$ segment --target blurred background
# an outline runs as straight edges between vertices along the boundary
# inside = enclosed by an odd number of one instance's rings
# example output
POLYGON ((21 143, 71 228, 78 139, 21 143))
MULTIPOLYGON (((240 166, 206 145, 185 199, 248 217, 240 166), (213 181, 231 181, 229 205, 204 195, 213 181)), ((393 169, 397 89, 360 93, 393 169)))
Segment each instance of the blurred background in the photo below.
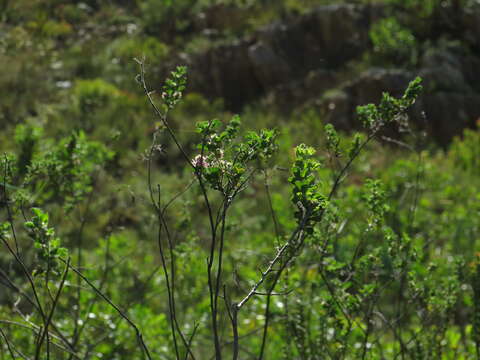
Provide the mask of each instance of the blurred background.
MULTIPOLYGON (((479 4, 477 0, 372 1, 278 0, 273 1, 223 0, 67 1, 1 0, 1 122, 7 132, 20 123, 41 124, 46 130, 79 127, 101 139, 116 130, 134 130, 138 141, 149 130, 143 109, 145 102, 134 79, 138 69, 133 57, 146 57, 152 88, 158 88, 167 74, 178 64, 189 65, 189 86, 183 106, 174 116, 177 124, 192 124, 191 118, 224 111, 261 113, 265 108, 277 118, 276 123, 289 122, 307 110, 345 130, 356 128, 355 106, 379 100, 383 90, 398 95, 415 75, 423 76, 426 90, 415 111, 414 122, 424 127, 435 142, 445 146, 466 127, 473 128, 480 114, 479 87, 479 4), (422 110, 428 119, 422 121, 422 110)), ((121 139, 131 148, 138 146, 131 136, 124 134, 121 139)))
MULTIPOLYGON (((172 348, 169 330, 164 279, 160 270, 156 239, 157 219, 150 205, 146 182, 146 152, 159 125, 136 78, 140 68, 134 58, 145 60, 147 82, 159 103, 164 80, 177 65, 188 66, 188 85, 181 102, 169 115, 169 122, 193 159, 198 141, 195 123, 216 118, 223 122, 240 113, 245 129, 276 128, 279 134, 276 167, 266 175, 259 174, 231 212, 226 282, 245 288, 258 276, 258 266, 269 260, 275 245, 269 207, 276 209, 282 237, 295 226, 287 180, 295 146, 303 142, 317 148, 325 166, 324 181, 328 182, 335 167, 325 150, 325 124, 331 123, 340 131, 345 152, 354 132, 363 128, 356 117, 356 106, 379 101, 384 91, 400 97, 411 80, 420 75, 425 89, 409 113, 409 123, 388 127, 379 140, 368 145, 338 195, 327 233, 332 237, 327 260, 324 252, 307 251, 281 288, 296 289, 290 303, 295 318, 284 327, 283 300, 274 301, 271 340, 267 346, 271 359, 316 359, 317 350, 333 359, 361 358, 361 348, 355 347, 360 333, 344 335, 340 309, 330 312, 333 300, 322 279, 329 277, 345 298, 357 291, 349 287, 347 259, 359 255, 378 254, 379 273, 397 276, 387 254, 394 240, 403 238, 418 255, 408 305, 412 311, 394 326, 405 326, 405 334, 421 333, 411 343, 416 350, 443 343, 430 357, 418 357, 409 349, 407 359, 471 358, 480 335, 480 281, 474 286, 480 235, 480 0, 117 0, 0 0, 0 152, 4 158, 4 178, 1 213, 3 222, 10 217, 5 206, 7 198, 15 202, 16 225, 22 229, 26 209, 39 206, 50 213, 50 223, 72 255, 72 261, 140 324, 159 358, 171 358, 172 348), (365 182, 369 178, 380 178, 389 207, 383 220, 396 236, 368 232, 365 182), (359 250, 356 246, 365 233, 371 234, 359 250), (271 205, 266 194, 265 183, 272 187, 271 205), (318 269, 331 266, 324 274, 318 269)), ((208 228, 199 190, 192 186, 171 208, 168 217, 175 234, 181 318, 187 334, 196 322, 203 324, 194 346, 203 360, 210 357, 205 279, 195 275, 204 273, 208 228)), ((68 297, 59 306, 57 327, 71 338, 82 359, 135 359, 139 351, 128 326, 105 304, 93 301, 94 295, 76 296, 77 279, 71 274, 68 297)), ((153 159, 154 182, 161 183, 166 199, 190 186, 193 174, 168 136, 162 132, 157 136, 162 149, 153 159)), ((8 253, 1 251, 0 266, 7 291, 0 290, 0 317, 21 323, 32 308, 8 286, 7 276, 25 290, 27 282, 8 253)), ((246 336, 243 358, 256 358, 248 353, 259 347, 258 329, 263 325, 264 300, 249 305, 250 318, 242 319, 242 335, 246 336)), ((391 328, 376 322, 377 339, 369 359, 392 358, 399 349, 391 328)), ((23 329, 0 323, 21 350, 33 348, 32 337, 23 329)), ((33 244, 19 229, 27 265, 34 267, 33 244)), ((399 289, 394 284, 380 303, 388 316, 399 289)), ((6 348, 1 345, 0 359, 8 359, 6 348)), ((59 351, 55 359, 72 359, 59 351)), ((238 297, 245 292, 236 288, 238 297)))

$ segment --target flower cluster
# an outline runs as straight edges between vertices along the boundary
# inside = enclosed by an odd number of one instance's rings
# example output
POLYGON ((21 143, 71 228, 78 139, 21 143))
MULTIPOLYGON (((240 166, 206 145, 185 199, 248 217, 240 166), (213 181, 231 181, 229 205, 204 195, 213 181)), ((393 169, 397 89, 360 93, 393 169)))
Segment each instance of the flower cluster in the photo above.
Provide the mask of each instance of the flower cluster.
POLYGON ((197 168, 207 168, 211 166, 210 162, 208 162, 205 156, 200 154, 193 158, 192 160, 192 164, 197 168))

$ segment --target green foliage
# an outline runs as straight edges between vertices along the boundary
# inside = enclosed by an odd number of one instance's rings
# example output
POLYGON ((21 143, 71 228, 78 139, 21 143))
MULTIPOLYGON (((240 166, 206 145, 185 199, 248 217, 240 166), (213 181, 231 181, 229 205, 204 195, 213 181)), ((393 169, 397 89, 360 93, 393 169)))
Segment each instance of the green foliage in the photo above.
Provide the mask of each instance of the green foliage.
POLYGON ((367 191, 364 195, 363 200, 365 201, 371 217, 370 223, 374 224, 381 223, 385 216, 385 213, 390 209, 386 202, 386 197, 385 190, 382 184, 379 180, 367 179, 365 186, 367 191))
POLYGON ((325 127, 326 145, 327 149, 332 152, 333 156, 337 157, 340 156, 340 139, 338 134, 332 124, 327 124, 325 127))
MULTIPOLYGON (((82 246, 85 219, 80 222, 80 234, 67 241, 79 267, 84 268, 82 277, 64 272, 67 253, 49 223, 49 215, 35 207, 40 204, 54 212, 58 205, 65 206, 71 215, 85 217, 91 204, 96 204, 91 176, 112 159, 113 154, 98 142, 88 140, 84 132, 78 131, 54 144, 42 143, 42 133, 34 127, 18 126, 16 139, 20 157, 8 156, 3 160, 4 188, 12 205, 11 212, 18 215, 26 205, 34 215, 25 224, 25 234, 35 242, 27 266, 48 281, 45 288, 35 276, 33 286, 44 289, 35 301, 56 313, 56 319, 62 319, 61 331, 71 335, 76 351, 82 354, 91 351, 113 358, 127 355, 134 358, 141 351, 155 348, 167 357, 173 350, 181 359, 190 351, 204 357, 213 354, 209 340, 214 332, 229 327, 246 333, 264 325, 264 320, 281 319, 266 325, 264 343, 270 354, 295 358, 315 359, 319 350, 334 358, 377 356, 383 351, 391 355, 401 351, 407 333, 417 334, 410 340, 419 355, 428 349, 437 357, 450 351, 449 346, 459 346, 458 333, 452 325, 459 304, 476 303, 471 293, 462 290, 467 280, 465 273, 468 260, 440 253, 424 245, 451 232, 442 221, 428 227, 429 217, 437 208, 437 193, 424 193, 421 200, 403 194, 402 189, 420 190, 422 169, 436 178, 436 190, 454 179, 438 176, 440 162, 425 155, 421 168, 416 157, 385 164, 378 180, 369 170, 352 166, 364 152, 376 153, 372 140, 385 124, 406 121, 406 114, 421 92, 420 78, 412 81, 402 97, 396 99, 385 92, 379 105, 372 104, 359 108, 359 117, 369 133, 346 139, 331 125, 324 126, 324 153, 303 144, 296 146, 289 179, 291 197, 288 203, 286 187, 271 175, 280 170, 271 165, 278 157, 278 133, 272 129, 242 133, 240 116, 236 115, 224 123, 217 119, 197 122, 196 129, 198 140, 191 159, 190 150, 179 145, 188 167, 180 177, 174 175, 155 189, 152 183, 158 137, 169 131, 176 142, 175 131, 164 116, 180 103, 186 83, 186 70, 180 66, 164 84, 162 127, 156 127, 148 161, 147 182, 154 213, 138 208, 139 225, 123 225, 89 249, 82 246), (141 238, 150 237, 152 226, 158 226, 157 248, 141 238), (280 288, 297 290, 273 301, 273 291, 280 288), (92 346, 89 338, 100 336, 102 327, 107 327, 107 338, 92 346), (224 313, 217 300, 222 292, 231 312, 224 313), (363 185, 345 182, 347 172, 353 172, 363 185), (263 194, 257 187, 261 176, 267 188, 277 192, 263 194), (399 317, 403 318, 400 333, 390 330, 399 317), (77 287, 63 289, 63 278, 77 283, 77 287), (68 317, 66 309, 72 302, 79 310, 68 317), (265 263, 265 257, 270 258, 257 277, 256 265, 265 263), (52 294, 53 287, 63 294, 58 302, 52 294), (241 311, 242 324, 227 319, 236 316, 241 311), (193 336, 191 346, 179 341, 188 336, 193 336), (180 191, 165 202, 164 193, 180 191), (81 290, 83 285, 95 289, 92 293, 81 290), (267 205, 260 201, 267 194, 267 205)), ((114 87, 100 83, 90 83, 77 92, 76 97, 92 112, 115 100, 117 93, 114 87)), ((474 177, 471 148, 464 144, 476 141, 476 133, 467 132, 465 140, 457 140, 451 151, 460 160, 449 164, 474 177)), ((24 235, 8 217, 1 231, 1 241, 16 244, 24 235)), ((35 352, 42 347, 12 330, 7 333, 27 352, 35 352)), ((475 203, 473 199, 448 214, 459 224, 475 203)), ((259 339, 244 339, 242 345, 252 349, 260 347, 259 339)), ((131 191, 129 206, 136 208, 135 194, 131 191)), ((472 343, 465 342, 465 352, 471 351, 472 343)), ((42 324, 42 315, 35 314, 34 320, 42 324)), ((451 189, 445 190, 450 197, 458 193, 451 189)), ((457 233, 460 238, 476 235, 457 233)), ((464 240, 456 244, 469 247, 464 240)), ((24 321, 12 316, 9 321, 24 321)), ((478 228, 473 222, 468 228, 478 228)))
POLYGON ((28 168, 23 185, 28 189, 32 189, 32 195, 38 198, 29 200, 45 202, 52 201, 57 201, 64 204, 67 210, 70 210, 75 204, 84 199, 85 195, 92 191, 92 175, 99 165, 103 164, 113 156, 112 152, 108 151, 103 145, 97 142, 87 140, 85 134, 81 131, 75 133, 59 142, 59 144, 49 151, 44 153, 36 158, 28 168))
POLYGON ((141 58, 143 55, 152 65, 161 66, 163 62, 167 60, 167 56, 169 55, 170 49, 166 44, 161 42, 156 38, 152 36, 140 37, 133 34, 116 39, 112 44, 110 44, 107 51, 110 58, 118 59, 120 67, 120 72, 125 71, 125 69, 132 68, 132 72, 135 64, 131 62, 133 58, 141 58))
MULTIPOLYGON (((480 134, 478 130, 465 129, 462 139, 458 138, 454 140, 450 150, 450 155, 452 158, 454 163, 458 167, 465 171, 470 172, 477 175, 480 170, 480 134)), ((480 122, 479 127, 480 129, 480 122)))
POLYGON ((304 224, 307 232, 312 234, 315 223, 319 221, 327 205, 327 197, 322 194, 322 186, 317 180, 315 175, 321 164, 314 158, 315 150, 303 144, 295 148, 295 160, 291 170, 292 174, 289 179, 292 186, 292 202, 297 208, 295 216, 299 224, 304 224))
MULTIPOLYGON (((238 332, 238 359, 470 359, 480 352, 480 268, 477 254, 480 241, 479 129, 469 129, 444 151, 427 141, 422 145, 408 137, 397 139, 402 148, 375 141, 385 125, 405 125, 408 112, 422 91, 420 79, 414 80, 400 99, 385 93, 379 103, 358 107, 358 119, 365 125, 366 133, 346 134, 325 123, 314 106, 285 115, 255 105, 235 116, 224 109, 221 99, 213 100, 196 93, 186 93, 186 67, 177 67, 162 87, 158 85, 173 61, 184 61, 195 53, 249 34, 268 22, 304 13, 325 1, 314 0, 254 1, 233 0, 197 1, 75 1, 0 1, 0 68, 0 121, 2 125, 0 177, 0 360, 16 358, 47 359, 192 359, 210 359, 220 352, 223 358, 235 358, 235 328, 238 332), (160 118, 154 119, 140 90, 134 88, 133 58, 141 59, 145 55, 152 100, 162 102, 160 118), (214 337, 221 341, 217 350, 214 337)), ((366 64, 351 63, 338 75, 343 81, 356 66, 414 64, 427 36, 443 36, 436 14, 452 11, 456 2, 466 9, 472 1, 386 1, 397 16, 378 21, 370 31, 374 57, 366 64)))
POLYGON ((388 0, 387 3, 392 4, 400 8, 402 8, 412 12, 423 18, 431 17, 438 11, 442 8, 450 10, 456 6, 461 7, 467 8, 475 5, 475 0, 388 0))
POLYGON ((31 163, 40 139, 42 135, 42 130, 40 127, 30 126, 25 124, 21 124, 16 127, 15 132, 15 140, 16 144, 20 147, 19 151, 18 162, 17 166, 21 174, 24 174, 31 163))
POLYGON ((237 114, 228 123, 222 131, 220 120, 205 121, 197 123, 197 132, 202 136, 202 142, 196 146, 200 153, 192 161, 196 171, 205 178, 208 184, 214 189, 219 191, 227 197, 235 197, 255 171, 253 164, 266 160, 272 156, 276 148, 275 139, 277 134, 272 130, 262 130, 258 132, 248 132, 240 139, 239 132, 241 121, 237 114))
POLYGON ((140 0, 138 5, 142 13, 146 28, 148 32, 153 34, 166 25, 171 29, 172 27, 176 30, 180 31, 184 30, 189 25, 188 20, 191 16, 191 12, 196 5, 196 1, 192 0, 186 0, 174 1, 168 0, 164 1, 150 0, 140 0))
POLYGON ((119 90, 113 85, 108 83, 101 79, 95 79, 93 80, 82 80, 77 83, 73 91, 73 95, 77 103, 76 105, 83 116, 87 116, 95 111, 104 107, 112 100, 120 96, 119 90))
POLYGON ((56 236, 53 228, 49 226, 49 216, 40 209, 36 208, 32 208, 33 216, 30 221, 26 221, 24 224, 31 239, 33 240, 35 249, 36 249, 38 262, 34 273, 34 275, 47 273, 46 277, 51 272, 58 275, 60 274, 61 266, 60 259, 66 259, 68 255, 68 250, 65 248, 60 246, 60 239, 56 236))
POLYGON ((372 25, 369 35, 373 45, 373 49, 375 56, 379 57, 379 61, 386 61, 395 64, 414 64, 416 60, 417 46, 416 39, 409 28, 403 27, 394 17, 390 17, 379 20, 379 21, 372 25))
POLYGON ((168 109, 174 108, 181 99, 186 86, 186 74, 187 68, 184 66, 178 66, 175 71, 171 71, 171 76, 165 81, 165 85, 163 87, 162 98, 164 102, 168 109))
POLYGON ((383 93, 380 105, 370 104, 357 107, 357 113, 360 120, 365 127, 373 131, 377 130, 386 124, 402 121, 404 119, 406 110, 413 105, 422 89, 421 82, 421 78, 418 77, 410 83, 404 94, 401 98, 397 99, 387 93, 383 93))

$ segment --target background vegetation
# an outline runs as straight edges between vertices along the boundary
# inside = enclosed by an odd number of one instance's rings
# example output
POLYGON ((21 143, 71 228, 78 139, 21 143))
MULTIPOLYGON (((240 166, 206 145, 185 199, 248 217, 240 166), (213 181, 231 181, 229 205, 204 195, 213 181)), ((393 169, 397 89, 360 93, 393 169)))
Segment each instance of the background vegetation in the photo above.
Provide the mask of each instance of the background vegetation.
POLYGON ((152 0, 120 1, 0 0, 0 247, 0 359, 480 359, 480 124, 478 67, 480 56, 478 33, 480 2, 473 0, 388 0, 347 2, 312 0, 152 0), (301 56, 299 37, 312 52, 301 56), (318 28, 322 38, 305 36, 318 28))

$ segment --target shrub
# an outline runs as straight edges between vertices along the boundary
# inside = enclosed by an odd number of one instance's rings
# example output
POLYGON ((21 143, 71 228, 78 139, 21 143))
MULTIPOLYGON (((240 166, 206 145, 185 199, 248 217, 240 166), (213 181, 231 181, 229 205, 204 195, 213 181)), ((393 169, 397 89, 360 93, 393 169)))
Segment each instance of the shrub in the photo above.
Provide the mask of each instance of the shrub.
POLYGON ((390 17, 381 20, 374 24, 373 25, 370 31, 370 36, 373 46, 374 54, 379 57, 381 61, 386 61, 395 64, 414 64, 417 56, 416 43, 415 37, 409 29, 404 27, 394 18, 390 17))
MULTIPOLYGON (((455 233, 466 255, 475 245, 467 241, 479 231, 474 218, 461 232, 466 213, 476 207, 474 186, 466 187, 463 194, 446 188, 455 186, 455 178, 438 167, 442 162, 422 151, 394 162, 375 179, 375 170, 356 165, 358 160, 378 151, 374 142, 384 126, 404 119, 421 91, 420 79, 413 80, 400 99, 384 94, 380 104, 360 106, 357 111, 367 133, 345 138, 331 125, 324 126, 325 150, 320 152, 302 143, 295 147, 287 180, 275 163, 278 159, 278 130, 243 131, 239 115, 226 120, 201 120, 196 124, 197 143, 193 149, 180 142, 168 114, 182 102, 187 70, 180 66, 162 86, 161 104, 157 104, 146 82, 143 62, 138 60, 141 70, 138 80, 158 119, 151 144, 144 155, 146 163, 146 196, 138 196, 150 214, 136 213, 145 223, 140 234, 127 227, 104 236, 91 250, 82 241, 89 216, 104 217, 104 213, 88 213, 96 200, 95 179, 113 154, 99 143, 89 140, 81 131, 48 146, 37 144, 42 135, 34 128, 18 127, 17 136, 21 157, 5 156, 0 170, 4 220, 0 229, 0 240, 6 251, 0 257, 0 279, 10 290, 4 303, 13 304, 15 311, 4 305, 1 332, 2 344, 0 358, 14 357, 20 352, 29 356, 61 359, 98 357, 119 358, 241 358, 245 350, 259 358, 284 358, 288 359, 413 357, 428 353, 437 358, 472 353, 478 343, 478 326, 463 313, 477 314, 477 260, 472 256, 459 257, 453 248, 439 248, 441 239, 455 233), (186 167, 183 172, 172 176, 158 170, 157 159, 165 156, 161 142, 170 137, 186 167), (49 216, 44 207, 54 213, 59 205, 78 218, 73 230, 54 229, 57 216, 49 216), (442 198, 455 202, 457 208, 445 211, 442 198), (357 176, 354 182, 345 181, 349 173, 357 176), (430 224, 436 212, 440 221, 430 224), (286 179, 289 190, 279 184, 286 179)), ((459 170, 473 175, 471 147, 464 145, 476 141, 476 133, 467 132, 464 144, 458 139, 452 153, 459 170)), ((102 90, 110 97, 111 89, 102 85, 90 95, 100 102, 102 90)), ((128 205, 135 207, 135 197, 128 205)))

